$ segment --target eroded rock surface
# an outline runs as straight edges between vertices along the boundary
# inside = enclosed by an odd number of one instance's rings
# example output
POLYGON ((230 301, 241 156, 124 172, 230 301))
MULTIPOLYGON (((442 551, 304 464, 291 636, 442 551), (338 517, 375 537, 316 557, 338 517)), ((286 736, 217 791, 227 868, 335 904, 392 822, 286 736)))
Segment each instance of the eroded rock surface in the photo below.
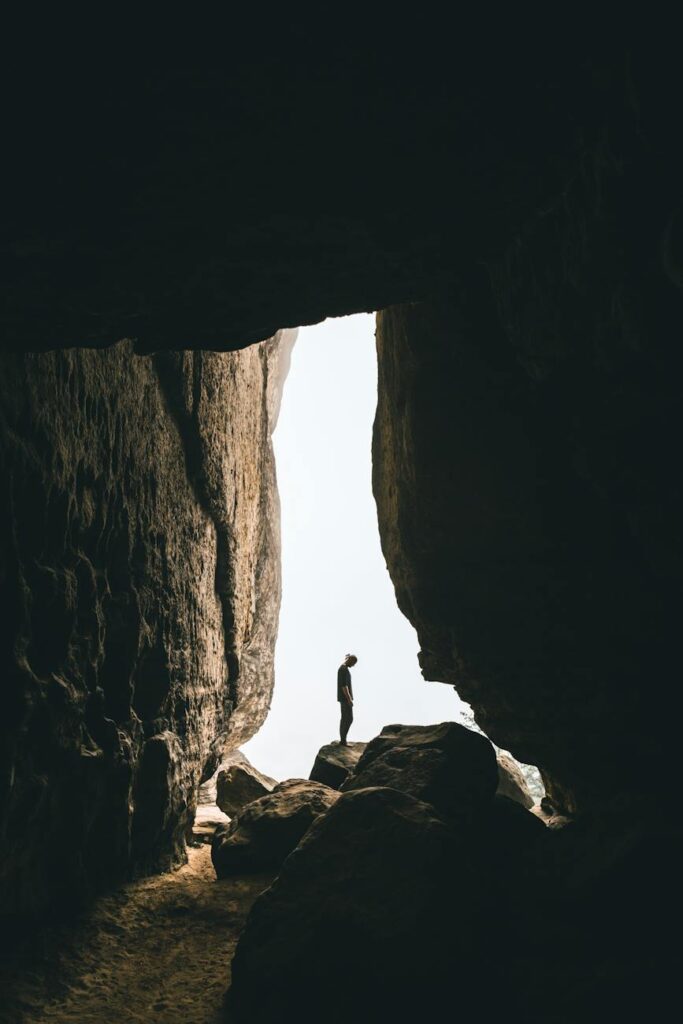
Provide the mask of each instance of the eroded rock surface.
POLYGON ((216 804, 224 813, 232 817, 236 815, 249 803, 271 792, 277 784, 276 780, 269 777, 260 772, 251 765, 245 764, 236 764, 218 772, 216 783, 216 804))
POLYGON ((448 722, 430 726, 390 725, 368 744, 353 773, 342 786, 343 792, 370 787, 391 787, 433 805, 442 816, 470 813, 490 802, 496 790, 498 775, 494 749, 487 738, 456 723, 448 722))
POLYGON ((298 844, 316 818, 330 808, 339 797, 337 792, 319 783, 308 780, 292 779, 278 784, 271 793, 248 804, 230 824, 217 831, 212 844, 212 859, 218 878, 243 873, 276 869, 298 844))
POLYGON ((496 755, 498 767, 498 784, 497 793, 515 801, 526 809, 531 809, 534 804, 534 799, 529 789, 527 782, 519 765, 509 754, 503 751, 498 751, 496 755))
POLYGON ((320 748, 317 755, 310 775, 310 779, 339 790, 357 765, 358 761, 366 747, 366 743, 356 742, 349 742, 345 746, 337 742, 333 742, 320 748))
POLYGON ((2 358, 0 456, 4 483, 0 519, 4 539, 2 571, 2 671, 6 695, 2 718, 2 858, 0 900, 4 912, 38 912, 57 899, 69 902, 129 873, 166 869, 182 861, 199 783, 211 775, 225 750, 249 738, 261 725, 270 703, 280 590, 279 510, 270 437, 293 336, 280 336, 235 354, 174 354, 138 358, 127 341, 105 351, 76 350, 2 358))

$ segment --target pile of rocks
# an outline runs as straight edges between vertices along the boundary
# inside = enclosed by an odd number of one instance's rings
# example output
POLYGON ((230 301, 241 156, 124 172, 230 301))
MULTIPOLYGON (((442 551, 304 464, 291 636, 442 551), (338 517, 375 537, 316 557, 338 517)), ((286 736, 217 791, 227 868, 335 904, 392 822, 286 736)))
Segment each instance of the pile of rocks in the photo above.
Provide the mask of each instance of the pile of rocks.
POLYGON ((543 889, 537 877, 549 833, 537 816, 524 809, 530 798, 510 767, 499 762, 488 739, 452 722, 433 726, 388 726, 370 744, 343 748, 333 743, 319 752, 311 775, 337 783, 339 791, 319 782, 289 781, 248 806, 232 829, 217 838, 213 856, 218 871, 243 870, 259 844, 270 845, 277 857, 287 856, 273 885, 257 900, 236 950, 228 1002, 235 1021, 266 1022, 287 1019, 336 1021, 356 1017, 361 1006, 365 1017, 406 1019, 436 1009, 446 994, 465 1015, 485 1000, 487 1012, 513 1014, 517 1002, 523 1005, 529 954, 535 894, 543 889), (296 817, 302 832, 292 827, 286 843, 279 841, 296 817))

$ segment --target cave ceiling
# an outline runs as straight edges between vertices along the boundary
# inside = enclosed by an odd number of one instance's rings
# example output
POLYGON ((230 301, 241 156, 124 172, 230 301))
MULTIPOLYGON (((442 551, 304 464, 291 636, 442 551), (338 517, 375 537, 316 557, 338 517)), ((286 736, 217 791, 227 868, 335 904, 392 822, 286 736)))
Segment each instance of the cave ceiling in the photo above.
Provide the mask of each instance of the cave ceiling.
POLYGON ((393 26, 378 34, 368 33, 303 34, 292 48, 275 36, 230 45, 222 64, 178 66, 160 73, 144 61, 123 68, 91 51, 11 62, 6 130, 10 158, 2 249, 4 269, 0 327, 6 348, 35 350, 74 346, 101 347, 129 337, 141 353, 166 348, 230 349, 269 337, 280 328, 431 297, 449 289, 464 267, 485 266, 562 195, 596 145, 615 152, 631 172, 624 189, 647 186, 655 159, 658 188, 647 195, 654 222, 664 225, 677 178, 667 111, 675 101, 672 64, 613 40, 609 47, 585 40, 582 49, 489 39, 480 47, 430 30, 393 26), (633 168, 634 138, 642 143, 633 168))

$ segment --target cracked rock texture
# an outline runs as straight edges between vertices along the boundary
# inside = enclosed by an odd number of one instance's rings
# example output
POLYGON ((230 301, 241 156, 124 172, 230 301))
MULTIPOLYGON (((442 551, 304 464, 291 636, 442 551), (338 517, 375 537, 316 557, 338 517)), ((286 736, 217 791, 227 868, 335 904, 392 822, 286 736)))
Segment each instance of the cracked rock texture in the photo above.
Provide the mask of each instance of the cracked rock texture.
POLYGON ((69 902, 126 875, 166 869, 183 861, 199 783, 212 774, 224 753, 250 738, 263 722, 270 704, 280 595, 279 510, 271 439, 295 332, 282 332, 260 344, 236 353, 168 353, 153 357, 136 357, 127 341, 103 351, 74 350, 3 357, 0 450, 4 487, 0 515, 5 542, 0 570, 4 609, 0 651, 3 678, 0 905, 9 914, 41 912, 57 901, 69 902))

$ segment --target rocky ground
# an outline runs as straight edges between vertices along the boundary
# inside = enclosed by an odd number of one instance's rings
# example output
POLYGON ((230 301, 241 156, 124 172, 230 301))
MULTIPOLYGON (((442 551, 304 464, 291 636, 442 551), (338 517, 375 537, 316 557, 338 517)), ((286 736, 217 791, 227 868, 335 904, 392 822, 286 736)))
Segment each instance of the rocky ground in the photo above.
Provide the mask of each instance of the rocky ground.
POLYGON ((102 1024, 133 1024, 137 1022, 165 1024, 213 1024, 219 1020, 222 999, 230 980, 229 969, 237 939, 254 899, 271 882, 271 875, 253 875, 217 881, 211 863, 209 846, 202 840, 213 831, 214 817, 225 817, 215 808, 202 807, 195 831, 197 845, 189 849, 188 863, 179 870, 134 882, 100 899, 78 923, 49 933, 21 962, 1 970, 0 989, 10 992, 0 1003, 0 1024, 102 1024))

